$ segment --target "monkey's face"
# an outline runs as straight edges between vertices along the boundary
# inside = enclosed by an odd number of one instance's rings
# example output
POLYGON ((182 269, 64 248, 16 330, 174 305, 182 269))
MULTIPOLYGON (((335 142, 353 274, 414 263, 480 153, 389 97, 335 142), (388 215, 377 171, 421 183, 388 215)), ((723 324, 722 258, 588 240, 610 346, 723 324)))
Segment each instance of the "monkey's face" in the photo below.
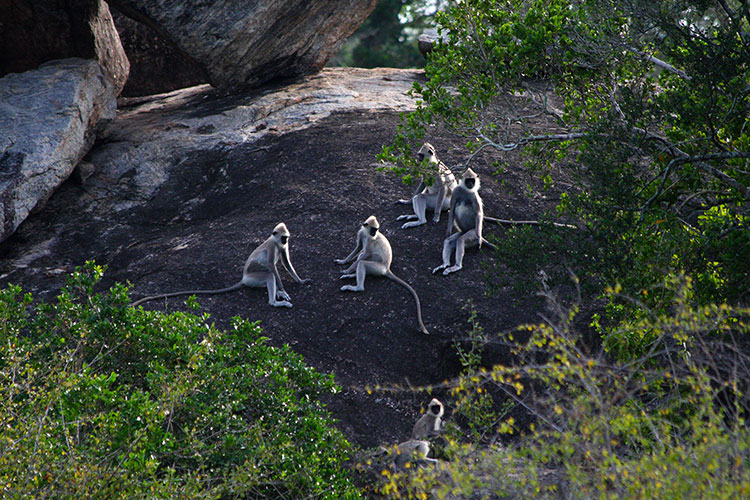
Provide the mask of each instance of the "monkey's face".
POLYGON ((441 406, 437 404, 434 404, 430 406, 430 411, 432 414, 437 415, 440 413, 441 407, 441 406))
POLYGON ((369 237, 374 239, 379 229, 379 223, 375 216, 370 216, 363 224, 363 229, 369 237))
POLYGON ((429 143, 425 143, 420 149, 417 154, 418 158, 421 163, 427 157, 431 162, 435 156, 435 152, 433 147, 429 143))
POLYGON ((287 228, 284 223, 280 223, 273 229, 272 236, 276 242, 282 246, 286 246, 288 242, 290 234, 287 228))
POLYGON ((474 188, 476 180, 475 178, 468 178, 464 180, 465 185, 467 189, 471 190, 474 188))

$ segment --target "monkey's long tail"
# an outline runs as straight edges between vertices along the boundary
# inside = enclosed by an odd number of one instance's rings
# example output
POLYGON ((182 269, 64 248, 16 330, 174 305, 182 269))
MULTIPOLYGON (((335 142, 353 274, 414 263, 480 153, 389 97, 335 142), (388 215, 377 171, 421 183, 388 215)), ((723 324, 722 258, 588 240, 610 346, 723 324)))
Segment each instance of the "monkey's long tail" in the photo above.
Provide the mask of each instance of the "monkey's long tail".
POLYGON ((429 334, 429 332, 426 328, 424 324, 422 319, 421 304, 420 300, 415 290, 406 282, 394 274, 389 270, 386 276, 400 284, 409 290, 413 296, 416 302, 417 312, 417 317, 421 332, 425 334, 429 334))
POLYGON ((136 306, 145 302, 153 300, 178 296, 185 295, 214 294, 219 294, 237 290, 243 286, 242 280, 234 285, 222 289, 212 290, 205 290, 183 291, 144 297, 132 303, 131 306, 136 306))

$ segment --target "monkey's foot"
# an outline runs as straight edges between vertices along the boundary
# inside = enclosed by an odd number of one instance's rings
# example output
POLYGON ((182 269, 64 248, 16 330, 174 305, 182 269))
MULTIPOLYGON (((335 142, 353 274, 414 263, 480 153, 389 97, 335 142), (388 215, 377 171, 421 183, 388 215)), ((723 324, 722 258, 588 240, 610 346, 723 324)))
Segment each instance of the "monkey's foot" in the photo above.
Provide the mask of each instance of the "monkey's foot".
POLYGON ((443 271, 443 275, 447 275, 451 273, 459 271, 463 267, 460 265, 455 265, 450 267, 449 267, 443 271))
POLYGON ((402 225, 401 228, 404 229, 420 226, 426 224, 426 221, 419 221, 415 222, 408 222, 402 225))
POLYGON ((345 285, 340 288, 341 291, 352 291, 357 292, 362 291, 365 289, 363 288, 359 288, 355 286, 349 285, 345 285))
POLYGON ((293 307, 292 303, 288 301, 284 300, 285 301, 275 301, 268 303, 273 307, 286 307, 290 308, 293 307))
POLYGON ((411 220, 418 219, 418 216, 414 214, 408 214, 406 215, 402 215, 396 218, 398 219, 395 220, 411 220))
POLYGON ((341 279, 355 278, 357 274, 352 273, 353 274, 344 274, 340 276, 340 280, 341 279))
POLYGON ((435 274, 449 266, 447 264, 443 264, 433 269, 432 273, 435 274))

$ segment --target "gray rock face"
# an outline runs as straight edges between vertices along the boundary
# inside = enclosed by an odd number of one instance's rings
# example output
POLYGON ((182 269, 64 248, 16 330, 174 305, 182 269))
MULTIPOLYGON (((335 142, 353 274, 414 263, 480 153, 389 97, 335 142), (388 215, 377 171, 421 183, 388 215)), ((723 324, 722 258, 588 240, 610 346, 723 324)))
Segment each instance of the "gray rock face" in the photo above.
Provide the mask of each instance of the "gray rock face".
POLYGON ((111 4, 124 14, 149 25, 197 62, 207 75, 211 84, 222 90, 230 90, 256 86, 275 79, 311 74, 320 70, 350 34, 359 26, 375 7, 378 0, 258 0, 251 2, 240 0, 226 0, 222 2, 207 2, 203 0, 112 0, 111 4))
POLYGON ((93 144, 97 130, 115 117, 116 98, 114 86, 97 61, 72 58, 45 63, 35 70, 0 77, 0 242, 8 237, 35 207, 43 205, 55 189, 66 179, 93 144))
POLYGON ((12 73, 19 73, 37 68, 42 63, 53 60, 77 57, 87 59, 97 59, 113 82, 118 93, 122 90, 129 73, 129 63, 122 47, 107 4, 100 0, 0 0, 0 76, 12 73))
POLYGON ((211 151, 220 151, 256 143, 269 134, 276 136, 306 128, 334 113, 351 111, 396 112, 414 110, 414 101, 408 94, 414 80, 421 78, 423 74, 419 71, 380 68, 371 70, 350 68, 327 68, 318 74, 307 77, 296 83, 276 89, 253 94, 220 96, 208 84, 145 98, 122 99, 118 117, 102 134, 104 141, 90 152, 87 159, 96 166, 96 174, 88 179, 86 193, 81 200, 92 213, 129 210, 147 203, 159 188, 188 158, 211 151))

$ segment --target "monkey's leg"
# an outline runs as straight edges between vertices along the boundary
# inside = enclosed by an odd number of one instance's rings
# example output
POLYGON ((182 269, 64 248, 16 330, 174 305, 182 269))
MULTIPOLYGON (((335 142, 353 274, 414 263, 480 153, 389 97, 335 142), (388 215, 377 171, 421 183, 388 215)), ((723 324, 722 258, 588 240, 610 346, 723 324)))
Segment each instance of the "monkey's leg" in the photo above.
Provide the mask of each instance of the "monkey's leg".
POLYGON ((341 287, 341 291, 364 291, 364 283, 367 274, 381 276, 385 274, 387 270, 382 263, 362 260, 358 262, 356 272, 357 283, 356 286, 346 285, 341 287))
POLYGON ((444 270, 442 274, 446 275, 458 271, 462 268, 462 262, 464 255, 465 247, 466 243, 476 239, 476 231, 473 229, 457 237, 456 246, 455 264, 452 266, 444 270))
POLYGON ((442 259, 443 263, 439 266, 433 269, 433 274, 434 274, 450 266, 450 257, 453 251, 456 246, 456 241, 461 235, 461 233, 454 233, 444 240, 443 248, 442 253, 442 259))
POLYGON ((269 272, 265 273, 256 272, 254 273, 248 273, 245 280, 245 285, 253 287, 266 286, 268 293, 268 304, 274 307, 292 307, 288 294, 277 287, 276 279, 273 273, 269 272), (277 300, 279 296, 284 300, 277 300))
POLYGON ((426 214, 426 210, 428 203, 427 199, 431 196, 422 194, 419 194, 413 197, 412 202, 414 211, 418 220, 414 222, 408 222, 402 225, 401 228, 404 229, 412 227, 416 227, 427 223, 426 214))

